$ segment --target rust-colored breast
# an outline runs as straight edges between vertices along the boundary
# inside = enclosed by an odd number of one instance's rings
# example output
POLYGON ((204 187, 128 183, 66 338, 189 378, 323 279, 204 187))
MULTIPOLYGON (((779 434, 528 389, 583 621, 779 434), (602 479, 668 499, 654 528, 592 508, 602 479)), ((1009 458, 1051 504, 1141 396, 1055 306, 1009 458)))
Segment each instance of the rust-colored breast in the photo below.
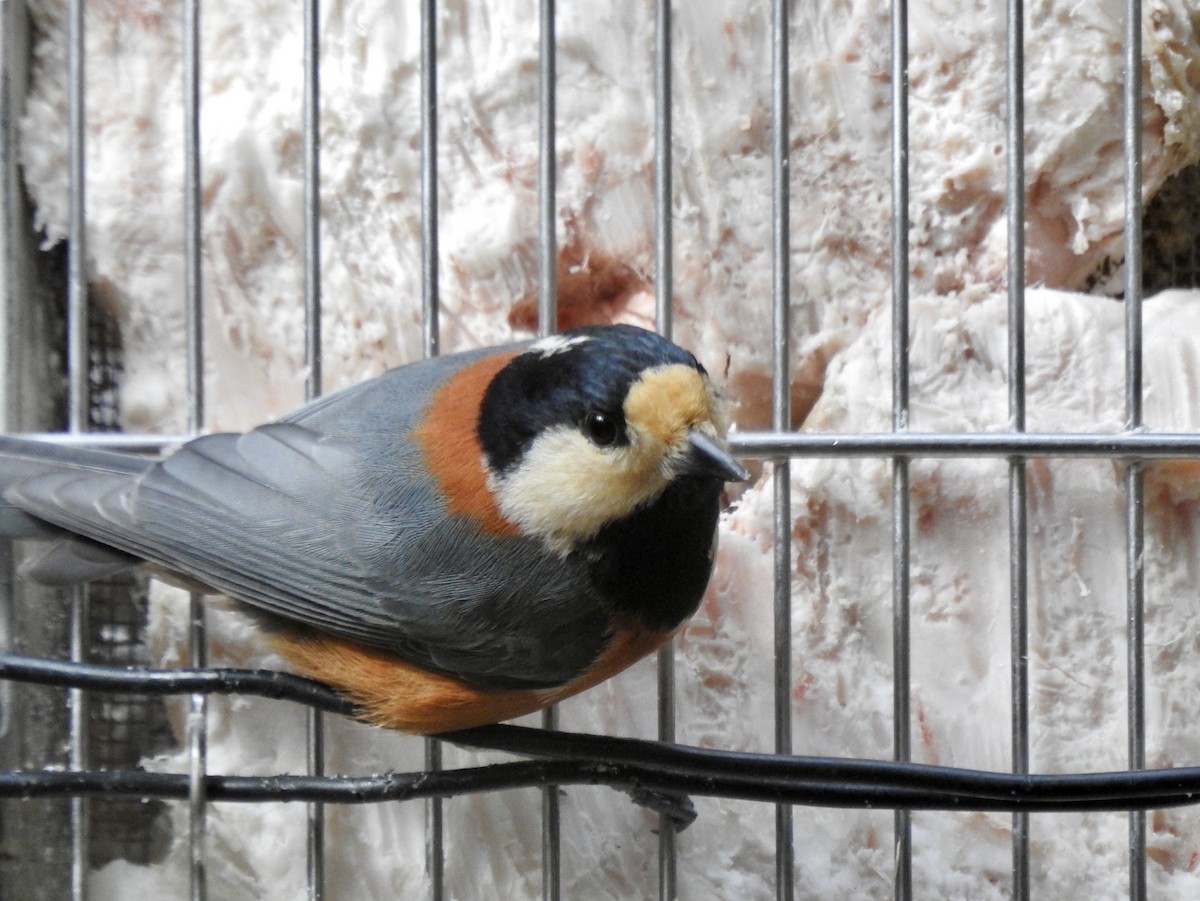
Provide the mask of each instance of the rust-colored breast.
POLYGON ((452 376, 434 395, 426 419, 413 431, 425 459, 445 498, 450 513, 475 519, 485 533, 497 535, 516 535, 519 530, 501 512, 487 483, 487 475, 483 461, 484 453, 477 434, 479 412, 484 393, 494 376, 516 355, 516 351, 484 358, 452 376))
POLYGON ((471 686, 453 677, 428 671, 382 651, 329 635, 322 634, 302 637, 277 637, 278 650, 308 676, 330 685, 346 696, 361 709, 363 719, 380 726, 418 734, 430 734, 504 721, 544 707, 539 692, 522 690, 489 691, 471 686))
POLYGON ((416 734, 432 734, 506 721, 540 709, 601 683, 661 646, 670 636, 669 632, 621 628, 593 665, 580 677, 558 688, 543 690, 490 690, 473 686, 452 676, 431 672, 382 651, 329 635, 276 636, 276 648, 304 674, 334 687, 362 710, 362 718, 377 725, 416 734))

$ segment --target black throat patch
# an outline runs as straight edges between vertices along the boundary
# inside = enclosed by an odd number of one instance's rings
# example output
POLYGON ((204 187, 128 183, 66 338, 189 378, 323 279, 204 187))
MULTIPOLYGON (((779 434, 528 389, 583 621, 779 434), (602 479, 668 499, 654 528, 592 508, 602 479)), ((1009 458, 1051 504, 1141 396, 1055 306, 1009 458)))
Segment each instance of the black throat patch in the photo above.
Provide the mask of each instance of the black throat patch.
POLYGON ((614 611, 631 617, 648 628, 672 630, 696 611, 710 576, 722 483, 708 478, 681 478, 672 483, 655 501, 604 528, 578 552, 588 556, 594 579, 614 611))

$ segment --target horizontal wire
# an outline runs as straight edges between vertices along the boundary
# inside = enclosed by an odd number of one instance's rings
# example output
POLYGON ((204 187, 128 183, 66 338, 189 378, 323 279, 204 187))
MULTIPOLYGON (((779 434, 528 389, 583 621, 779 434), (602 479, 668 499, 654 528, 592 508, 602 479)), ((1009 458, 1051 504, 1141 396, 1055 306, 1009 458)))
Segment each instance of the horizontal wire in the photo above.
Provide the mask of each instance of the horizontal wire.
MULTIPOLYGON (((708 753, 721 767, 676 769, 654 764, 587 758, 512 762, 434 772, 390 773, 362 777, 286 775, 254 776, 205 775, 207 800, 239 802, 286 801, 355 804, 410 800, 552 785, 603 785, 630 793, 638 803, 657 797, 656 809, 671 811, 672 801, 688 794, 744 800, 840 808, 890 808, 1008 812, 1126 811, 1187 805, 1200 801, 1200 768, 1016 778, 1007 774, 888 762, 811 758, 779 758, 714 751, 708 753), (787 772, 766 775, 738 767, 760 756, 787 772)), ((64 772, 0 771, 0 797, 30 798, 90 796, 180 799, 188 797, 189 774, 118 771, 64 772)), ((677 826, 686 826, 694 817, 685 798, 678 806, 677 826)), ((663 747, 667 757, 697 750, 663 747)), ((657 743, 639 740, 623 740, 649 746, 657 743)))
MULTIPOLYGON (((442 734, 441 738, 460 745, 553 760, 556 764, 521 762, 429 773, 389 774, 368 777, 310 776, 204 776, 209 799, 232 801, 283 800, 355 803, 433 797, 553 784, 605 785, 631 793, 636 801, 670 813, 679 827, 690 821, 685 794, 818 806, 1029 812, 1151 809, 1200 803, 1200 767, 1083 774, 1027 775, 881 760, 787 756, 697 748, 649 741, 498 725, 442 734)), ((98 690, 154 694, 205 692, 250 694, 311 704, 336 713, 353 714, 354 706, 322 684, 276 671, 220 669, 172 670, 117 668, 0 654, 0 678, 98 690)), ((187 796, 188 775, 114 771, 101 773, 39 772, 0 772, 0 797, 23 797, 78 794, 174 798, 187 796)))
POLYGON ((995 432, 979 433, 932 433, 910 432, 880 433, 797 433, 765 431, 730 435, 730 448, 734 454, 750 458, 793 457, 989 457, 1102 458, 1126 460, 1181 459, 1200 456, 1200 434, 1156 432, 1072 433, 995 432))
MULTIPOLYGON (((1035 432, 914 432, 844 433, 822 432, 806 433, 761 431, 730 434, 729 445, 735 455, 760 459, 787 457, 974 457, 1109 458, 1123 461, 1140 460, 1200 458, 1200 433, 1135 431, 1039 433, 1035 432)), ((69 446, 152 454, 182 444, 194 436, 136 435, 117 433, 68 434, 70 433, 25 433, 17 437, 69 446)))
POLYGON ((122 668, 57 660, 14 654, 0 654, 0 679, 64 687, 77 687, 113 693, 131 693, 147 695, 164 695, 200 692, 211 694, 244 694, 292 701, 346 716, 355 716, 356 708, 352 703, 324 684, 288 673, 273 670, 226 668, 194 668, 160 669, 133 667, 122 668))
MULTIPOLYGON (((995 796, 980 796, 899 784, 857 783, 829 778, 843 761, 799 760, 811 777, 797 775, 785 780, 762 780, 730 769, 718 776, 666 771, 642 764, 576 759, 514 762, 431 772, 389 773, 362 777, 286 775, 253 776, 205 775, 206 799, 211 802, 310 802, 361 804, 423 799, 553 785, 602 785, 629 793, 639 804, 649 795, 669 799, 654 806, 668 810, 670 797, 683 793, 742 800, 849 809, 891 808, 999 812, 1121 811, 1165 808, 1196 803, 1195 793, 1200 789, 1200 769, 1146 771, 1066 777, 1026 777, 1025 792, 1010 794, 997 787, 995 796), (1074 791, 1060 799, 1038 783, 1071 780, 1074 791)), ((0 772, 0 797, 25 799, 76 796, 187 799, 189 775, 138 771, 36 772, 0 772)), ((1009 775, 957 770, 961 780, 985 778, 1013 782, 1009 775)), ((682 805, 676 828, 686 827, 693 818, 690 806, 682 805)), ((921 766, 877 761, 879 769, 921 766)))

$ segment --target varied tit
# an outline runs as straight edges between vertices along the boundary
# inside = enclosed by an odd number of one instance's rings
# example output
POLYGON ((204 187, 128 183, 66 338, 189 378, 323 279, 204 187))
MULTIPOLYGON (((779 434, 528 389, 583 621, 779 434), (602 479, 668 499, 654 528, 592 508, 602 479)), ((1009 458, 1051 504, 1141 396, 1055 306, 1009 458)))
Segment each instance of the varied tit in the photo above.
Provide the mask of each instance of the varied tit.
POLYGON ((86 581, 144 561, 186 583, 228 595, 267 615, 277 648, 299 671, 333 686, 355 702, 369 721, 410 732, 434 733, 504 720, 538 709, 599 683, 659 647, 697 607, 711 573, 722 484, 748 475, 726 450, 722 406, 704 369, 691 354, 650 331, 622 325, 577 329, 533 342, 442 357, 402 367, 309 404, 291 415, 242 434, 212 434, 190 441, 162 460, 0 437, 0 534, 56 539, 29 574, 45 582, 86 581))

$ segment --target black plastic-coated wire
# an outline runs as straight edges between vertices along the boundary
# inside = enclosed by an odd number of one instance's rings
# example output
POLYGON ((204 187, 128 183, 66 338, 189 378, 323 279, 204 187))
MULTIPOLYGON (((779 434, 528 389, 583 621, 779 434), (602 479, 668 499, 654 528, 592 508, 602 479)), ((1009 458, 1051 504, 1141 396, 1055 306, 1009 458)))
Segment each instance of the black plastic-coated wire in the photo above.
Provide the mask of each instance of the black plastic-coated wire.
MULTIPOLYGON (((615 763, 594 759, 522 761, 425 773, 390 773, 368 776, 315 776, 299 775, 235 776, 205 775, 206 800, 233 802, 308 802, 356 804, 451 796, 550 785, 604 785, 625 791, 641 804, 647 797, 658 798, 657 808, 668 809, 673 798, 688 794, 766 802, 842 808, 890 808, 1003 812, 1125 811, 1180 806, 1200 801, 1200 768, 1065 776, 1024 777, 1022 790, 996 791, 994 797, 958 794, 948 790, 832 779, 848 761, 816 758, 776 758, 778 762, 812 774, 781 780, 760 779, 731 769, 719 777, 663 770, 648 764, 615 763)), ((89 796, 187 799, 189 774, 130 771, 0 771, 0 797, 36 798, 89 796)), ((1012 783, 1011 775, 958 770, 947 773, 960 779, 1012 783)), ((880 774, 898 767, 917 767, 933 778, 941 768, 872 760, 880 774)), ((686 802, 680 805, 679 826, 685 826, 690 819, 686 802)))
MULTIPOLYGON (((210 801, 323 801, 333 803, 361 803, 434 797, 543 785, 605 785, 631 793, 635 801, 669 813, 680 828, 691 821, 686 795, 842 808, 1050 812, 1142 810, 1200 803, 1200 767, 1062 775, 1026 775, 882 760, 789 756, 698 748, 651 741, 497 725, 442 734, 442 738, 457 744, 543 759, 442 771, 360 777, 328 776, 204 776, 210 801)), ((0 654, 0 679, 96 690, 147 694, 240 693, 299 702, 344 715, 354 715, 354 706, 325 685, 277 671, 209 668, 177 670, 108 667, 0 654)), ((187 797, 188 775, 127 771, 91 772, 9 772, 0 773, 0 797, 92 796, 187 797)))

